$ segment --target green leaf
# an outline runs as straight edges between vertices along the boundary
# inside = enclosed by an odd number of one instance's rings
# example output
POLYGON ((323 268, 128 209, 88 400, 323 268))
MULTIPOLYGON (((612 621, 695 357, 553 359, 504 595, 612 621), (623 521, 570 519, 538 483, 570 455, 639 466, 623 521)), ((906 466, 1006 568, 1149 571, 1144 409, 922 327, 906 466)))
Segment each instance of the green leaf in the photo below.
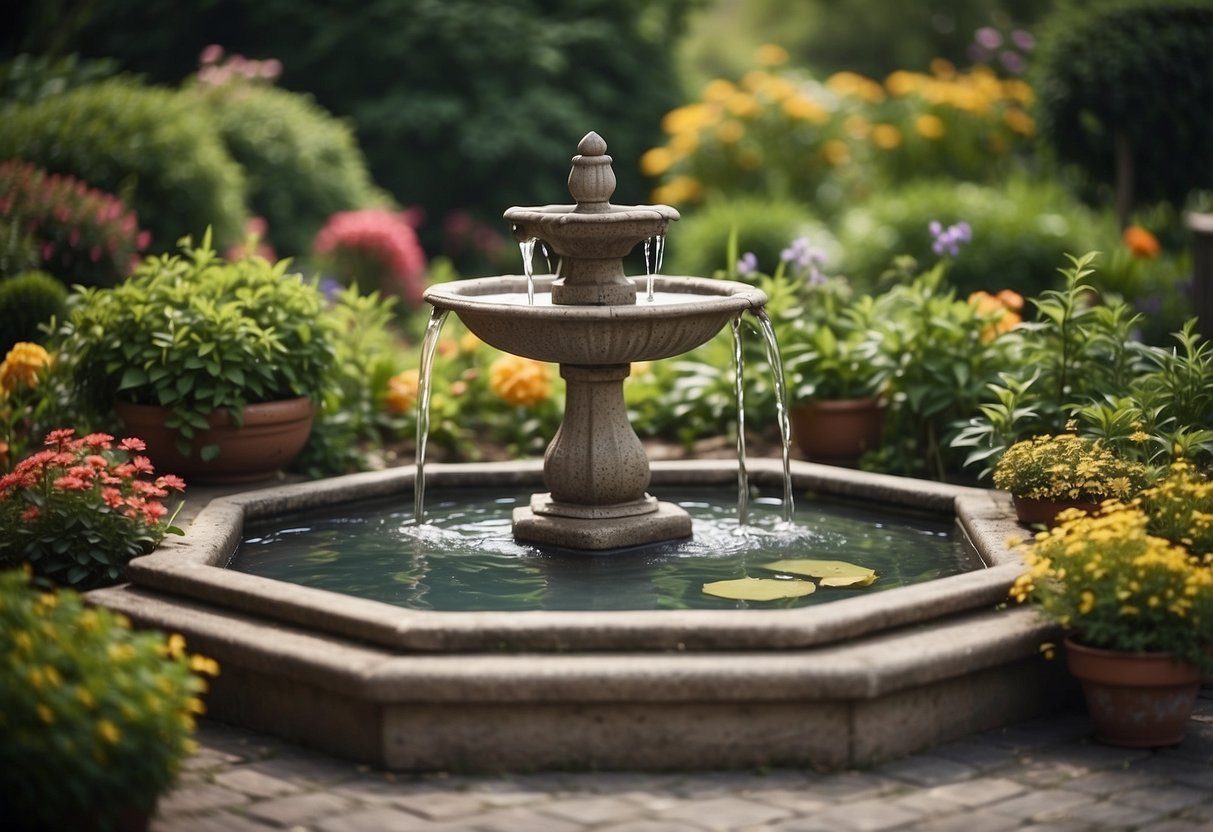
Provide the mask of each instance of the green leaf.
POLYGON ((139 367, 128 366, 125 369, 118 385, 118 390, 125 390, 140 387, 147 383, 148 379, 147 373, 139 367))
POLYGON ((713 596, 736 600, 767 601, 806 596, 816 591, 816 586, 810 581, 748 577, 744 578, 711 582, 703 584, 703 593, 713 596))

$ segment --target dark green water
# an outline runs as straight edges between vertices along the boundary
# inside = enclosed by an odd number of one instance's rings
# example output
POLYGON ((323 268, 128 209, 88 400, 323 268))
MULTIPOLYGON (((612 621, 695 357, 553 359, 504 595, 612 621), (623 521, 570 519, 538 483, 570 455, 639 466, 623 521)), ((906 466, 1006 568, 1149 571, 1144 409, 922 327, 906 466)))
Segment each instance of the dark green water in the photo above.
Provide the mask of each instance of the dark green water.
POLYGON ((780 522, 781 499, 761 496, 750 503, 750 524, 740 528, 736 520, 736 491, 683 489, 660 497, 683 506, 693 517, 694 540, 605 554, 543 550, 513 541, 510 524, 512 508, 529 502, 529 494, 427 493, 427 524, 414 526, 411 501, 348 504, 321 512, 290 516, 252 524, 228 567, 243 572, 416 609, 451 611, 488 610, 605 610, 773 608, 818 604, 965 572, 981 565, 953 521, 932 515, 905 514, 800 496, 791 527, 780 522), (762 564, 791 557, 843 560, 876 570, 877 581, 861 589, 820 588, 809 597, 763 602, 746 602, 712 597, 701 592, 706 582, 746 577, 795 577, 762 568, 762 564))

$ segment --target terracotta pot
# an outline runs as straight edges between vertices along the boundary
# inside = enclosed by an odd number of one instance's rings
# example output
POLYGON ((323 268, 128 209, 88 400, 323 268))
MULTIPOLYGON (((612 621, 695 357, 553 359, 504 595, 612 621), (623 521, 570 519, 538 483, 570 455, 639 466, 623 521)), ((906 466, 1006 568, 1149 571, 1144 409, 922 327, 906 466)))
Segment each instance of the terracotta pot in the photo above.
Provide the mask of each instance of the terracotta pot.
POLYGON ((806 458, 812 461, 841 465, 854 465, 865 451, 878 448, 881 444, 886 412, 885 402, 877 396, 853 399, 809 401, 790 410, 792 433, 797 445, 806 458))
POLYGON ((1168 653, 1130 653, 1091 648, 1066 638, 1067 668, 1081 682, 1088 709, 1094 723, 1096 739, 1112 745, 1128 747, 1157 747, 1175 745, 1183 741, 1186 724, 1196 703, 1200 677, 1196 665, 1177 661, 1168 653))
POLYGON ((1098 509, 1102 499, 1092 502, 1088 500, 1040 499, 1034 499, 1013 495, 1012 500, 1018 518, 1021 523, 1029 525, 1040 524, 1050 527, 1056 525, 1056 515, 1067 508, 1074 508, 1090 513, 1098 509))
POLYGON ((308 398, 301 398, 253 404, 244 408, 242 424, 237 427, 226 410, 215 411, 208 419, 210 428, 195 435, 190 455, 184 457, 177 449, 178 432, 164 425, 172 410, 158 406, 116 403, 116 412, 129 435, 142 439, 147 445, 147 452, 158 472, 177 474, 190 483, 226 483, 249 482, 270 478, 301 451, 310 435, 313 419, 313 406, 308 398), (198 450, 210 444, 218 444, 219 454, 209 461, 202 460, 198 450))

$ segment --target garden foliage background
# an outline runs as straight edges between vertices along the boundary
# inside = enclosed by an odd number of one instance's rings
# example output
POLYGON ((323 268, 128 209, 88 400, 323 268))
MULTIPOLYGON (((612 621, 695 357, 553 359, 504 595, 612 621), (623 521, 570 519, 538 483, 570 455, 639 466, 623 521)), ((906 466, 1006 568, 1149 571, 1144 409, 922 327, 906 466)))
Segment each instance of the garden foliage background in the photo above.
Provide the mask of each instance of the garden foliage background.
MULTIPOLYGON (((285 257, 336 295, 343 284, 358 288, 332 311, 345 335, 313 446, 298 465, 313 475, 407 459, 415 417, 417 344, 427 316, 417 300, 427 282, 520 271, 499 215, 510 205, 564 202, 568 160, 585 131, 601 131, 615 159, 617 203, 669 202, 684 214, 670 232, 665 272, 750 279, 768 289, 794 395, 823 387, 822 332, 856 352, 834 363, 863 365, 891 408, 884 443, 862 463, 883 470, 953 479, 977 478, 980 466, 965 468, 982 406, 997 406, 1002 374, 1018 378, 1032 349, 1033 320, 1065 286, 1066 255, 1100 251, 1079 304, 1121 310, 1133 341, 1165 350, 1192 313, 1190 235, 1183 212, 1209 209, 1213 169, 1207 150, 1213 131, 1213 4, 1204 0, 1081 2, 1074 0, 941 0, 927 4, 754 0, 377 0, 367 3, 267 0, 20 0, 0 40, 0 321, 6 344, 43 340, 71 285, 107 286, 124 280, 135 257, 177 250, 178 238, 211 229, 221 250, 285 257), (922 314, 881 314, 893 305, 922 314)), ((439 348, 431 443, 449 458, 539 454, 559 423, 562 390, 554 368, 501 356, 451 323, 439 348)), ((694 453, 718 446, 736 423, 727 334, 691 355, 634 369, 627 391, 638 432, 694 453)), ((108 414, 74 412, 71 391, 47 382, 34 415, 29 391, 5 393, 10 465, 14 432, 69 418, 103 428, 108 414)), ((752 368, 746 423, 758 448, 776 436, 772 383, 752 368)), ((1044 408, 1063 421, 1091 401, 1077 398, 1044 408)), ((1029 419, 1019 430, 1060 427, 1029 419)), ((755 343, 750 368, 766 363, 755 343)))

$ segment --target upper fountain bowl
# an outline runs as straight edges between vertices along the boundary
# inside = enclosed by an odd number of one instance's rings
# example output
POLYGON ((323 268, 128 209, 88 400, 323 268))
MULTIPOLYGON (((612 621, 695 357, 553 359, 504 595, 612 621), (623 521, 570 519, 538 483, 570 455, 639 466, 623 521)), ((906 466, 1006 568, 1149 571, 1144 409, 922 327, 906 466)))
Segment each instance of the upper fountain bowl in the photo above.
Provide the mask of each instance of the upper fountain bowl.
POLYGON ((682 354, 706 342, 743 311, 762 308, 768 299, 762 291, 739 282, 691 277, 654 277, 654 300, 642 299, 631 305, 582 306, 551 303, 552 275, 534 278, 534 304, 528 301, 526 276, 502 276, 457 281, 430 286, 424 299, 439 309, 454 311, 473 334, 497 349, 541 361, 592 366, 654 360, 682 354))

